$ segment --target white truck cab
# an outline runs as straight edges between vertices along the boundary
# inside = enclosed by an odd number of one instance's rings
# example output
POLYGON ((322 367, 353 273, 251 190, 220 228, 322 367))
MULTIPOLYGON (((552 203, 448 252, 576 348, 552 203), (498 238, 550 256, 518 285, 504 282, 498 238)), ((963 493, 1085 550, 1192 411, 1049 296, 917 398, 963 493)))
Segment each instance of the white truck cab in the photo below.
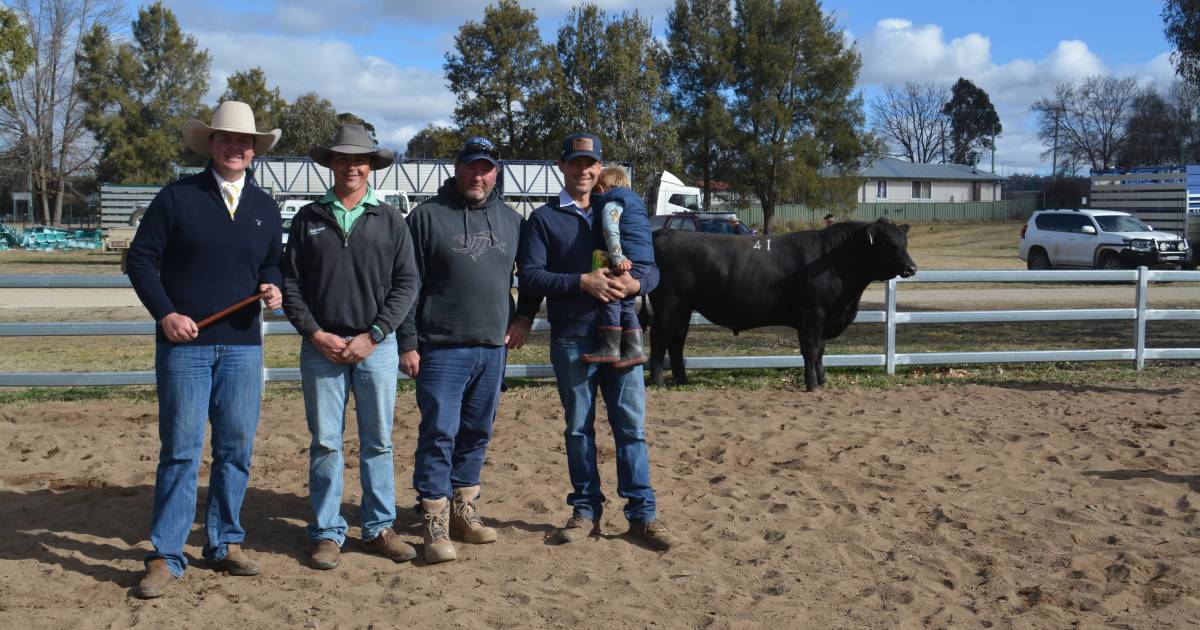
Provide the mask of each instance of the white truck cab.
POLYGON ((664 170, 661 176, 656 198, 655 215, 671 214, 681 212, 699 212, 703 210, 701 206, 702 192, 698 187, 686 186, 679 178, 664 170))

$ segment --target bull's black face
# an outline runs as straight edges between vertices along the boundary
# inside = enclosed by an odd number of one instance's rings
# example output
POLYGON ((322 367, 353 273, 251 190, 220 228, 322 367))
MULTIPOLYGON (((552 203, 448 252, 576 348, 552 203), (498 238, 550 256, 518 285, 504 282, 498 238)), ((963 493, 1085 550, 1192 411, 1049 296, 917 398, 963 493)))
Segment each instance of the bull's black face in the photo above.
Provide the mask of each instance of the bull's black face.
POLYGON ((915 274, 917 269, 916 263, 912 260, 907 251, 907 239, 908 225, 897 225, 886 219, 880 219, 866 228, 874 270, 878 272, 877 280, 889 280, 897 276, 906 278, 915 274))

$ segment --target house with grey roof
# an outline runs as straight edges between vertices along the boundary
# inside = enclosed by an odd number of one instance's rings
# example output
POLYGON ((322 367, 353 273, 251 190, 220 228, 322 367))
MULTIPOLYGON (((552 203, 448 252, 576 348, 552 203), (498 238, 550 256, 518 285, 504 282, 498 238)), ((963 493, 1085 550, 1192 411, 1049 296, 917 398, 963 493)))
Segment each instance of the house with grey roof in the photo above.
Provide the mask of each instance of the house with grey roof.
POLYGON ((865 165, 858 174, 862 181, 857 194, 858 201, 864 203, 897 202, 953 202, 976 201, 988 202, 1001 200, 1001 183, 1004 178, 969 165, 955 164, 921 164, 890 157, 881 157, 865 165))

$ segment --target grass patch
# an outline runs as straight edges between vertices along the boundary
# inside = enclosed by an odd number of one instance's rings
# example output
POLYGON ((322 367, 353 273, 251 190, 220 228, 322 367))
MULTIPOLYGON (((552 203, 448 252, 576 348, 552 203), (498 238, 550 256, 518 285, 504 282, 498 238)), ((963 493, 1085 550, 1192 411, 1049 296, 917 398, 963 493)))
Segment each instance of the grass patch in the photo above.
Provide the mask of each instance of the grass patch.
POLYGON ((120 264, 121 254, 117 252, 105 252, 97 250, 39 251, 13 250, 0 251, 0 269, 3 274, 30 275, 93 274, 120 274, 120 264))
POLYGON ((152 402, 156 400, 154 386, 135 386, 56 387, 4 388, 0 388, 0 405, 11 405, 22 408, 41 403, 58 402, 99 401, 106 400, 137 403, 152 402))

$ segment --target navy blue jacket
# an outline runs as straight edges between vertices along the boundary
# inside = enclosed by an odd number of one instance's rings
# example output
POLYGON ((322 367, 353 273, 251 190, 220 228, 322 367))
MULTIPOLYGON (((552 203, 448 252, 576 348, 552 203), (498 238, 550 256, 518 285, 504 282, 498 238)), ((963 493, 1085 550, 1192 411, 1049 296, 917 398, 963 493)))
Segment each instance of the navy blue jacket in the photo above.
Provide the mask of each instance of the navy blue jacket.
MULTIPOLYGON (((616 187, 601 195, 592 194, 591 207, 595 210, 602 210, 609 201, 616 201, 622 205, 623 209, 619 222, 622 251, 629 260, 635 263, 654 264, 653 244, 646 206, 642 198, 628 187, 616 187)), ((597 226, 602 228, 601 218, 596 216, 597 226)))
MULTIPOLYGON (((593 223, 586 222, 572 207, 560 208, 555 200, 534 210, 524 225, 518 261, 518 277, 522 292, 546 297, 552 337, 590 336, 596 334, 601 303, 580 289, 580 275, 591 272, 593 250, 607 250, 599 220, 599 213, 602 207, 597 197, 591 197, 593 223)), ((640 282, 642 295, 652 292, 660 280, 651 248, 636 254, 626 249, 626 254, 634 264, 630 274, 640 282)), ((650 233, 648 220, 642 212, 647 241, 650 233)), ((623 237, 625 232, 623 219, 622 224, 623 237)))
MULTIPOLYGON (((280 266, 282 233, 280 212, 272 197, 256 185, 248 170, 235 217, 231 219, 219 192, 210 164, 204 171, 169 184, 159 192, 146 210, 127 255, 126 268, 135 292, 156 322, 175 311, 198 321, 257 292, 258 285, 266 283, 283 286, 280 266)), ((201 330, 193 345, 261 345, 260 309, 252 304, 201 330)), ((156 334, 159 342, 170 344, 159 327, 156 334)))

